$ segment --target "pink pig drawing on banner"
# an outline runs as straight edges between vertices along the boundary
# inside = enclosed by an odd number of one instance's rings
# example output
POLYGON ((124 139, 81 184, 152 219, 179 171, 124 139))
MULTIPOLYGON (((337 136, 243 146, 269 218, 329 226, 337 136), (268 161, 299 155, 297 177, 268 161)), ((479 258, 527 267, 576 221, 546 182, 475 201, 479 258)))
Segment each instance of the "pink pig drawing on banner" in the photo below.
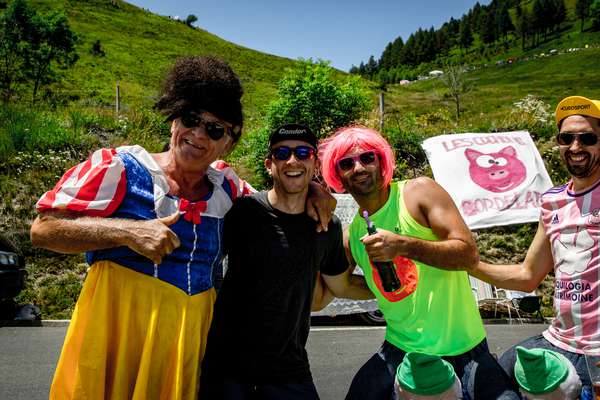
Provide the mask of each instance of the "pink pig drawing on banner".
POLYGON ((515 148, 511 146, 507 146, 497 152, 489 153, 485 153, 472 149, 466 149, 464 154, 469 161, 469 173, 473 182, 484 189, 496 193, 501 193, 513 189, 522 183, 526 177, 526 169, 524 163, 517 158, 515 148))

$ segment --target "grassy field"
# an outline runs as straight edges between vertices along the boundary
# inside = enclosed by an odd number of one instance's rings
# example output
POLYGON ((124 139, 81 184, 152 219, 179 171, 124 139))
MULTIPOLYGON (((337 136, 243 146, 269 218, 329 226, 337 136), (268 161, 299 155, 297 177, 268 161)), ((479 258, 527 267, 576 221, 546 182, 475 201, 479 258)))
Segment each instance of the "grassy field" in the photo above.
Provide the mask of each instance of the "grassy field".
POLYGON ((246 92, 243 101, 249 125, 261 114, 263 105, 274 97, 277 83, 285 69, 292 66, 294 61, 245 48, 223 40, 214 35, 199 28, 192 28, 178 21, 154 14, 124 2, 117 1, 117 8, 108 1, 35 0, 31 3, 43 13, 48 10, 63 10, 68 17, 72 28, 80 38, 78 49, 80 60, 65 75, 65 79, 51 89, 59 92, 68 100, 73 100, 83 106, 110 106, 114 104, 116 81, 120 82, 122 104, 126 109, 142 106, 150 107, 154 101, 159 83, 167 68, 178 57, 186 55, 213 55, 228 61, 241 78, 246 92), (99 40, 106 56, 94 56, 91 51, 93 43, 99 40))
MULTIPOLYGON (((558 102, 564 97, 577 94, 593 98, 600 98, 600 69, 597 61, 600 57, 600 48, 589 48, 580 51, 532 59, 511 64, 483 66, 469 72, 465 76, 471 87, 471 91, 465 94, 462 103, 463 114, 460 122, 453 127, 458 131, 464 131, 474 128, 498 126, 514 107, 513 103, 530 94, 535 96, 549 104, 553 110, 558 102)), ((389 113, 408 113, 421 114, 441 108, 453 110, 452 105, 442 98, 444 87, 440 79, 430 79, 423 81, 418 81, 406 86, 395 85, 389 88, 388 109, 389 113)))

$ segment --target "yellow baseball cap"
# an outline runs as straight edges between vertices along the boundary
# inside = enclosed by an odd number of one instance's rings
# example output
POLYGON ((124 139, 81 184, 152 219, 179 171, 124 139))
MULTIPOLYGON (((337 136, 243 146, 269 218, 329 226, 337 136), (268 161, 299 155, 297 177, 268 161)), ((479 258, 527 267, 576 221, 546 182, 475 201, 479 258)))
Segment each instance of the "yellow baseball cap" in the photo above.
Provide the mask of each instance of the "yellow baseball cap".
POLYGON ((593 100, 580 96, 571 96, 565 98, 558 104, 555 112, 555 116, 557 125, 565 118, 571 115, 581 115, 588 116, 600 119, 600 100, 593 100))

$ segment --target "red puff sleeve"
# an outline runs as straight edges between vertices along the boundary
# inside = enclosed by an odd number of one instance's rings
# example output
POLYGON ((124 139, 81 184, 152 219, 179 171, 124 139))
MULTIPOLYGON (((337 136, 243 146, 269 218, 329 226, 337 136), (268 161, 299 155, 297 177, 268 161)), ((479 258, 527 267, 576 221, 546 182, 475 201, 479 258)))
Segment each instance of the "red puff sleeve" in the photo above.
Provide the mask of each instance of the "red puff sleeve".
POLYGON ((38 212, 43 212, 51 210, 62 210, 75 212, 90 216, 106 217, 112 214, 122 202, 127 189, 125 168, 115 149, 100 149, 93 153, 90 158, 67 171, 52 190, 47 192, 38 200, 36 207, 38 212))
POLYGON ((233 170, 226 162, 221 160, 216 160, 211 166, 215 169, 219 171, 223 172, 225 178, 229 184, 233 199, 251 194, 257 192, 249 183, 242 179, 238 177, 236 173, 233 170))

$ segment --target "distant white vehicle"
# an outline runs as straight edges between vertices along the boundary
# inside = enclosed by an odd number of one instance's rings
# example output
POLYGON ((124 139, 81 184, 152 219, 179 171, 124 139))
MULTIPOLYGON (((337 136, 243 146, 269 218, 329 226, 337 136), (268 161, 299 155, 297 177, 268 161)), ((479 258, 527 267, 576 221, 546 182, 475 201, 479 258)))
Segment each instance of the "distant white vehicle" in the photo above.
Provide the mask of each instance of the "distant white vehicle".
POLYGON ((401 85, 406 85, 410 84, 410 81, 405 79, 402 80, 398 83, 401 85))
POLYGON ((558 54, 558 50, 556 49, 552 49, 549 51, 549 55, 554 55, 558 54))
POLYGON ((444 72, 440 70, 433 70, 429 72, 429 75, 432 77, 436 77, 440 76, 444 74, 444 72))

